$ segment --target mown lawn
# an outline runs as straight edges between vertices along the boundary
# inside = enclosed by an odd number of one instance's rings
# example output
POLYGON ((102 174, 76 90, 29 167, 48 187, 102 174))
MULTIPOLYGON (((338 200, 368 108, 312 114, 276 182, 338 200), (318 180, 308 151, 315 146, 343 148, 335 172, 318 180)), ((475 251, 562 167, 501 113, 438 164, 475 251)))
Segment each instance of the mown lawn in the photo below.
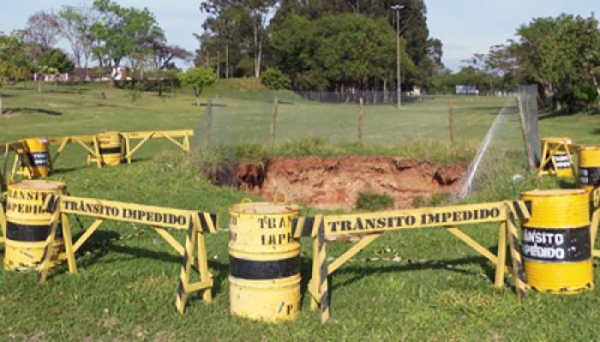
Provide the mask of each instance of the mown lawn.
MULTIPOLYGON (((83 249, 78 258, 79 274, 70 276, 64 267, 53 273, 45 286, 36 285, 35 275, 0 272, 0 340, 116 340, 183 341, 374 340, 458 340, 480 341, 485 340, 595 340, 599 337, 600 297, 595 290, 576 296, 559 296, 531 293, 524 302, 519 302, 510 284, 500 290, 494 289, 492 265, 443 230, 424 230, 385 234, 331 278, 333 318, 328 326, 322 326, 317 312, 310 311, 308 297, 304 296, 301 314, 296 321, 278 325, 252 322, 229 315, 227 230, 207 238, 209 265, 215 280, 213 303, 205 304, 196 294, 190 298, 187 313, 181 317, 174 308, 181 258, 147 227, 107 221, 83 249)), ((133 103, 125 91, 94 87, 84 90, 49 86, 42 105, 33 90, 2 88, 6 108, 15 115, 0 118, 0 143, 28 136, 53 136, 94 133, 104 129, 127 131, 202 127, 205 108, 195 108, 190 93, 180 90, 175 97, 161 98, 148 93, 133 103)), ((84 155, 77 147, 70 147, 61 158, 53 178, 66 181, 72 195, 163 206, 217 212, 221 214, 220 226, 226 228, 228 206, 248 196, 233 189, 210 186, 197 172, 194 161, 164 141, 153 141, 143 148, 132 165, 101 169, 84 167, 84 155)), ((428 145, 433 136, 447 142, 446 118, 448 97, 407 106, 400 114, 392 108, 380 108, 381 118, 365 136, 375 142, 383 141, 376 134, 389 137, 388 147, 368 150, 339 148, 340 153, 352 151, 410 154, 405 147, 393 147, 411 140, 396 139, 394 127, 406 126, 411 134, 421 130, 428 145), (428 122, 439 129, 428 130, 428 122), (407 117, 400 123, 397 114, 407 117)), ((506 100, 453 98, 461 124, 456 138, 475 147, 506 100)), ((282 129, 279 135, 282 139, 303 138, 310 130, 340 134, 339 126, 329 126, 351 111, 347 132, 355 133, 356 107, 313 104, 299 102, 282 106, 296 107, 294 116, 328 112, 339 119, 328 121, 303 120, 296 133, 282 129)), ((233 131, 231 138, 241 142, 262 141, 251 132, 255 125, 245 121, 254 107, 265 107, 270 118, 270 105, 264 101, 220 97, 227 107, 216 107, 214 123, 229 122, 233 131), (226 117, 217 118, 218 112, 226 109, 226 117)), ((540 120, 542 135, 571 136, 577 142, 592 144, 597 142, 600 116, 580 115, 540 120)), ((502 179, 492 180, 487 188, 470 201, 480 201, 515 198, 515 192, 536 187, 557 186, 553 181, 529 177, 513 189, 502 179)), ((491 224, 464 228, 491 250, 496 250, 497 227, 491 224)), ((303 240, 303 284, 310 275, 311 243, 303 240)), ((340 254, 348 244, 332 244, 329 249, 332 256, 340 254)), ((426 148, 420 153, 425 157, 435 156, 436 152, 426 148)), ((465 149, 464 155, 472 156, 474 149, 465 149)), ((304 214, 316 212, 305 208, 304 214)), ((442 153, 452 154, 452 148, 442 153)))

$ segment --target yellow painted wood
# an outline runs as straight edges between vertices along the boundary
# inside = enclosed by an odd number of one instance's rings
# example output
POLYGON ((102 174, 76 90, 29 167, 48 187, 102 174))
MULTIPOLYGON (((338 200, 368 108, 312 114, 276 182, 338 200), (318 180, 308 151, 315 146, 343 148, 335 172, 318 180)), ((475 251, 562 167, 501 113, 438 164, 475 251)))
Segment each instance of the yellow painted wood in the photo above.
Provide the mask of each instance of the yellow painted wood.
POLYGON ((61 202, 61 210, 65 213, 98 218, 143 224, 145 225, 184 230, 189 227, 189 220, 192 212, 188 210, 175 209, 120 202, 70 196, 64 196, 61 202), (177 222, 163 221, 158 223, 155 219, 160 216, 167 216, 176 218, 177 222), (101 212, 93 212, 94 208, 98 208, 101 212))
POLYGON ((595 250, 595 244, 597 236, 598 227, 600 224, 600 209, 596 209, 593 213, 592 215, 591 224, 591 245, 593 250, 595 250))
POLYGON ((354 256, 376 239, 383 234, 381 232, 376 234, 368 235, 364 237, 359 241, 352 246, 352 247, 330 264, 328 266, 328 275, 330 275, 347 262, 354 256))
POLYGON ((165 229, 157 227, 153 227, 156 232, 179 254, 183 256, 185 252, 184 248, 172 235, 168 233, 165 229))
POLYGON ((0 228, 2 233, 2 237, 5 237, 6 235, 6 216, 2 205, 0 202, 0 228))
POLYGON ((496 264, 498 263, 498 258, 488 250, 482 246, 476 241, 466 234, 457 228, 447 228, 446 230, 483 256, 485 257, 493 263, 496 264))
POLYGON ((75 243, 73 246, 73 254, 84 244, 104 221, 105 220, 99 219, 97 219, 93 224, 88 227, 75 243))
MULTIPOLYGON (((191 284, 185 285, 183 290, 187 293, 192 293, 197 291, 201 291, 212 288, 213 284, 213 280, 205 280, 207 281, 202 281, 191 284)), ((209 302, 212 300, 204 298, 205 301, 209 302)))
POLYGON ((495 287, 500 288, 504 286, 504 275, 506 271, 506 260, 507 252, 506 254, 507 246, 507 226, 506 222, 501 222, 500 224, 498 242, 498 250, 496 266, 495 281, 495 287))
MULTIPOLYGON (((195 225, 192 229, 194 231, 186 233, 185 249, 185 253, 187 258, 184 257, 185 262, 182 266, 180 274, 180 286, 184 288, 189 285, 190 280, 191 262, 193 258, 194 252, 194 247, 196 243, 197 233, 196 231, 197 229, 195 225)), ((176 301, 176 306, 177 310, 180 314, 184 314, 187 300, 189 294, 184 292, 182 293, 178 293, 176 301)))
POLYGON ((442 207, 411 209, 404 210, 330 216, 325 216, 325 229, 326 235, 366 234, 387 231, 430 228, 435 227, 444 227, 454 225, 475 224, 480 223, 505 221, 507 218, 507 213, 504 202, 493 202, 495 203, 472 204, 442 207), (385 224, 382 226, 369 227, 368 223, 379 219, 383 219, 385 224), (343 229, 342 222, 349 222, 351 229, 343 229), (399 226, 397 218, 401 218, 399 226), (357 228, 360 224, 364 228, 357 228), (467 218, 468 214, 472 217, 467 218))
MULTIPOLYGON (((200 279, 202 281, 209 281, 212 285, 212 276, 209 271, 207 257, 207 253, 205 243, 204 233, 200 230, 200 222, 197 214, 193 216, 194 224, 196 226, 197 242, 197 262, 199 267, 200 279)), ((202 292, 202 296, 204 301, 208 302, 212 301, 212 295, 211 288, 205 289, 202 292)))
POLYGON ((39 268, 39 276, 38 280, 40 284, 44 284, 46 282, 49 269, 50 268, 51 258, 56 252, 53 250, 56 233, 60 215, 60 211, 58 207, 54 211, 50 224, 51 228, 49 236, 46 241, 46 252, 44 257, 39 268))
MULTIPOLYGON (((77 273, 77 269, 75 257, 75 251, 73 245, 72 235, 70 227, 70 222, 69 218, 67 214, 61 213, 61 221, 63 234, 63 238, 65 246, 65 257, 67 261, 68 265, 69 272, 73 274, 77 273)), ((62 259, 62 255, 63 254, 59 255, 59 259, 62 259)))
POLYGON ((152 138, 155 133, 153 132, 152 134, 147 136, 144 138, 136 145, 130 151, 126 151, 126 156, 128 156, 130 157, 138 150, 151 138, 152 138))

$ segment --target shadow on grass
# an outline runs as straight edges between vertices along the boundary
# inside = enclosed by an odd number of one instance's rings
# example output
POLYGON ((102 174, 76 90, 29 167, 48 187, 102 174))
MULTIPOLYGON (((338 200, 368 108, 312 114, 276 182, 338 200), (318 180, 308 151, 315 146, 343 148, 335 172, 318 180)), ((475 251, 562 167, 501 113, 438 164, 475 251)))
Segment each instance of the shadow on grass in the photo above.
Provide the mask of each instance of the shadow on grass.
POLYGON ((63 114, 60 112, 56 111, 47 109, 28 107, 18 107, 14 108, 6 108, 5 111, 9 113, 16 114, 28 114, 37 113, 55 116, 60 116, 63 114))
POLYGON ((540 121, 560 117, 571 116, 577 114, 574 112, 569 112, 566 110, 556 110, 547 113, 541 114, 539 115, 539 119, 540 121))
MULTIPOLYGON (((354 276, 340 283, 332 284, 331 291, 332 297, 335 290, 349 285, 366 277, 378 274, 383 274, 393 272, 407 272, 425 270, 444 270, 477 276, 481 272, 456 268, 456 266, 478 264, 484 271, 486 276, 492 284, 495 274, 495 269, 492 265, 489 260, 481 256, 468 257, 450 260, 431 260, 424 262, 420 262, 391 265, 386 265, 381 267, 357 266, 348 266, 335 273, 340 274, 350 274, 354 276)), ((496 255, 497 247, 494 247, 490 252, 496 255)))

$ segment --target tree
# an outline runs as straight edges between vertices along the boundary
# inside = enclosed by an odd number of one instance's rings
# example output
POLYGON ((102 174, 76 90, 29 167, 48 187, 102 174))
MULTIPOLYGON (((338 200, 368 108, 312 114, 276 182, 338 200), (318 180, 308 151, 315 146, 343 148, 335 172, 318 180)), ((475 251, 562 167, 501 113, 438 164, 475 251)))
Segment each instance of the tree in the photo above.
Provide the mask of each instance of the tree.
POLYGON ((29 77, 33 68, 33 64, 26 51, 26 45, 24 41, 24 31, 13 31, 10 35, 6 35, 0 32, 0 78, 7 78, 17 80, 25 79, 29 77))
POLYGON ((73 63, 67 55, 60 49, 53 48, 47 51, 40 56, 39 64, 48 68, 55 69, 59 73, 66 73, 72 71, 75 67, 73 63))
POLYGON ((94 0, 94 8, 100 15, 98 22, 94 23, 90 29, 94 44, 92 51, 101 66, 111 66, 118 68, 125 57, 129 59, 134 69, 148 56, 152 54, 152 47, 159 41, 165 41, 163 30, 159 27, 153 14, 146 8, 141 10, 134 8, 124 8, 109 0, 94 0))
POLYGON ((25 41, 33 45, 38 53, 40 54, 48 50, 56 44, 58 36, 60 32, 60 27, 57 16, 51 13, 41 11, 29 17, 25 31, 25 41))
POLYGON ((290 89, 291 81, 289 77, 281 72, 279 69, 268 67, 265 72, 262 73, 261 78, 261 83, 265 85, 268 89, 275 90, 281 90, 290 89))
POLYGON ((598 22, 593 16, 588 18, 564 14, 554 18, 537 18, 527 25, 522 25, 517 31, 518 41, 510 41, 509 51, 516 60, 518 66, 515 71, 521 81, 537 83, 541 88, 541 98, 547 102, 552 102, 555 108, 565 105, 569 111, 596 103, 600 89, 598 85, 598 75, 596 71, 600 64, 600 31, 598 27, 598 22))
MULTIPOLYGON (((260 77, 263 55, 264 41, 268 36, 266 27, 268 14, 278 2, 277 0, 210 0, 201 2, 200 10, 210 15, 205 24, 205 29, 211 30, 220 38, 228 38, 233 24, 227 17, 241 19, 245 19, 250 22, 251 32, 245 32, 244 39, 244 43, 252 48, 246 51, 248 57, 252 57, 254 61, 254 75, 257 79, 260 77)), ((227 53, 229 45, 227 43, 227 53)))
POLYGON ((83 6, 63 6, 61 11, 58 14, 58 21, 60 29, 60 33, 70 44, 76 67, 79 69, 87 69, 89 60, 92 53, 93 40, 91 34, 91 27, 96 19, 96 13, 90 7, 82 5, 83 6))
POLYGON ((216 79, 216 76, 212 70, 207 68, 199 67, 195 67, 181 73, 178 77, 182 84, 191 86, 193 89, 196 97, 196 101, 198 108, 200 105, 200 97, 204 88, 211 85, 215 83, 216 79))

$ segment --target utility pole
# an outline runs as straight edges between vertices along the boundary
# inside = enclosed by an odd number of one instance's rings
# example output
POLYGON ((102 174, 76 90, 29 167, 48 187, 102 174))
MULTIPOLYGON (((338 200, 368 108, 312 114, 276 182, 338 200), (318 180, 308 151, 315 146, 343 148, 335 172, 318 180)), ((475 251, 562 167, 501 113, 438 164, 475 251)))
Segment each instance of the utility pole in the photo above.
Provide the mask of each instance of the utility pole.
POLYGON ((405 6, 397 4, 390 7, 392 10, 396 11, 396 15, 397 43, 397 68, 396 72, 397 82, 397 107, 400 111, 401 107, 401 65, 400 42, 400 12, 405 6))

